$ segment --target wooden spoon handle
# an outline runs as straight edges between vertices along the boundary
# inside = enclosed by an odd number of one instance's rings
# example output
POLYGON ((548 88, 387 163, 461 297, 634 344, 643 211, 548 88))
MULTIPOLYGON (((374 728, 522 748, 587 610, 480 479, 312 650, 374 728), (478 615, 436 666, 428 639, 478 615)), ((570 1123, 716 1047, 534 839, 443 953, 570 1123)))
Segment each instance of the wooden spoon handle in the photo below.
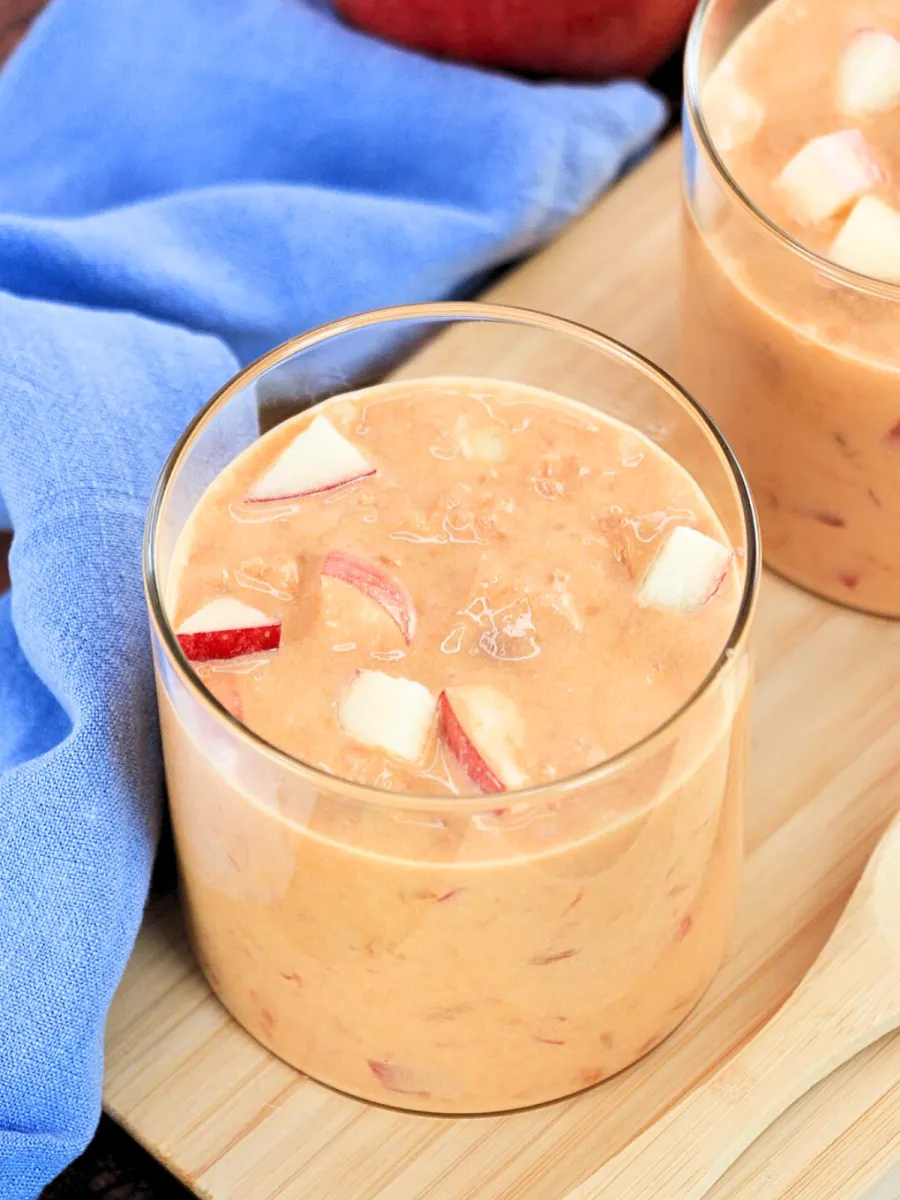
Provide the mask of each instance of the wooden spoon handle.
POLYGON ((877 981, 870 996, 864 982, 879 973, 867 954, 854 954, 846 938, 840 939, 848 953, 825 954, 780 1011, 742 1050, 621 1152, 567 1195, 568 1200, 700 1200, 747 1147, 791 1104, 824 1077, 897 1024, 897 1002, 882 994, 877 981), (857 989, 849 985, 848 969, 855 965, 860 972, 857 989))

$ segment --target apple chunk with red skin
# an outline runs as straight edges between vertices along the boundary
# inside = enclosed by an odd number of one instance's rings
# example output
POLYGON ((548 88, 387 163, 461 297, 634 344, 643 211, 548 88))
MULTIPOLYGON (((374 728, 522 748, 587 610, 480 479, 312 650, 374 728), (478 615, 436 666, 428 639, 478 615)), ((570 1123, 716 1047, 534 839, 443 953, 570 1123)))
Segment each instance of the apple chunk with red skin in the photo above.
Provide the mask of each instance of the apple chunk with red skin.
POLYGON ((281 622, 236 599, 223 597, 206 605, 184 621, 176 632, 176 637, 186 658, 191 661, 225 660, 248 654, 279 649, 281 637, 281 622))
POLYGON ((284 500, 318 494, 375 474, 376 470, 356 447, 336 430, 326 418, 318 416, 298 435, 293 439, 264 474, 253 484, 245 499, 251 502, 284 500))
POLYGON ((485 793, 497 793, 527 786, 530 780, 517 762, 524 742, 524 725, 517 706, 504 693, 493 687, 485 685, 459 685, 445 689, 438 698, 440 737, 473 784, 485 793))
POLYGON ((326 557, 321 568, 323 588, 327 587, 327 580, 336 580, 353 588, 376 604, 388 614, 399 629, 407 643, 411 642, 416 631, 417 617, 412 599, 404 586, 375 563, 343 551, 332 551, 326 557))
POLYGON ((694 613, 713 597, 726 577, 733 555, 731 549, 712 538, 689 526, 676 526, 669 535, 650 567, 642 583, 637 599, 639 606, 694 613))
POLYGON ((862 195, 885 182, 886 176, 862 133, 855 128, 817 137, 806 143, 777 177, 775 184, 786 196, 792 213, 799 222, 810 225, 818 224, 847 207, 862 195))
POLYGON ((416 681, 371 670, 360 670, 351 680, 338 702, 337 711, 340 725, 349 736, 365 745, 382 750, 396 758, 408 762, 421 762, 431 739, 437 702, 429 690, 416 681))

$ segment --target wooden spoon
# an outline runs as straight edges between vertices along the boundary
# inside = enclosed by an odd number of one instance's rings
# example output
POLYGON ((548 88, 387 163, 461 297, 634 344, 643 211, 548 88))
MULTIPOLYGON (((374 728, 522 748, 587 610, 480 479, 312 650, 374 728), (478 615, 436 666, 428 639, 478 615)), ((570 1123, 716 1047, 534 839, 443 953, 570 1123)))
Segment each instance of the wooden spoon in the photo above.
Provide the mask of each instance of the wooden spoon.
POLYGON ((829 941, 804 979, 771 1021, 729 1061, 606 1164, 568 1194, 565 1200, 692 1200, 701 1199, 751 1143, 796 1100, 836 1068, 881 1037, 900 1027, 900 816, 884 834, 829 941))

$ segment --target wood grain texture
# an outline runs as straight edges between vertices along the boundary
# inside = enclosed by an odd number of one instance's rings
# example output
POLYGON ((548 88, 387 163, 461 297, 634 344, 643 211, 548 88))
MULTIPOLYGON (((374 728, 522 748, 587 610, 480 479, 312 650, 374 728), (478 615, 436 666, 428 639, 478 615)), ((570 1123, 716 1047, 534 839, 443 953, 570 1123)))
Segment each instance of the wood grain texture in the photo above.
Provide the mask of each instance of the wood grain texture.
MULTIPOLYGON (((651 1124, 758 1029, 793 989, 825 943, 881 832, 900 805, 900 626, 833 608, 773 578, 765 579, 758 620, 758 670, 742 905, 727 962, 697 1010, 669 1040, 629 1071, 574 1099, 519 1114, 471 1120, 416 1116, 365 1105, 316 1085, 270 1055, 232 1022, 204 984, 185 947, 174 900, 151 908, 110 1016, 105 1097, 108 1110, 201 1196, 228 1200, 558 1200, 651 1124)), ((546 250, 492 289, 491 299, 553 311, 610 332, 672 367, 678 227, 678 146, 671 141, 546 250)), ((900 1164, 900 1036, 871 1047, 811 1092, 762 1137, 709 1194, 715 1200, 895 1200, 888 1173, 900 1164)))
POLYGON ((787 1002, 737 1054, 685 1096, 681 1102, 564 1199, 569 1200, 601 1200, 612 1195, 618 1200, 651 1200, 664 1196, 687 1200, 702 1200, 742 1153, 788 1106, 837 1068, 900 1026, 900 818, 896 818, 879 844, 836 927, 818 959, 787 1002))

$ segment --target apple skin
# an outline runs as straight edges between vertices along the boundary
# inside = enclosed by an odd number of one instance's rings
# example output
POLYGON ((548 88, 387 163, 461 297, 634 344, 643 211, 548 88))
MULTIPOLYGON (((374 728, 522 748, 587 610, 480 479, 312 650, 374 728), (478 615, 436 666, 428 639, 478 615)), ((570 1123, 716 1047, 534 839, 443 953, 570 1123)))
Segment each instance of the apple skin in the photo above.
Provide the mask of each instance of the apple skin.
POLYGON ((249 654, 279 649, 281 637, 281 623, 274 623, 269 625, 191 633, 178 633, 177 639, 186 658, 190 661, 202 661, 225 660, 249 654))
POLYGON ((336 5, 346 18, 366 31, 396 43, 444 57, 531 74, 584 79, 601 79, 616 75, 646 76, 675 51, 686 31, 697 0, 336 0, 336 5))
POLYGON ((468 777, 482 793, 491 794, 501 793, 506 790, 505 786, 484 760, 470 739, 456 715, 445 690, 440 694, 438 702, 439 733, 468 777))
POLYGON ((408 645, 414 637, 417 621, 416 611, 412 600, 404 586, 375 563, 343 551, 332 551, 326 557, 321 568, 321 576, 335 579, 352 587, 377 604, 392 618, 408 645))

